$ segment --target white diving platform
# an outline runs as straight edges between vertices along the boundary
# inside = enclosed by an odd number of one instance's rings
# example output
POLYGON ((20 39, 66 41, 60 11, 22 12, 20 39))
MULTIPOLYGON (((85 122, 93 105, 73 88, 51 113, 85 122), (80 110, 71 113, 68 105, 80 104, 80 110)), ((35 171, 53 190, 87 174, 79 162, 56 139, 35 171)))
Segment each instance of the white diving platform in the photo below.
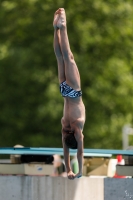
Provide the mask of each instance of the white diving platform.
MULTIPOLYGON (((109 174, 108 172, 110 168, 112 157, 113 156, 121 155, 127 158, 128 160, 129 156, 132 160, 133 154, 133 150, 125 150, 103 149, 84 149, 84 158, 83 175, 86 176, 97 175, 108 176, 109 174)), ((34 163, 36 162, 29 161, 28 163, 22 162, 24 163, 0 163, 0 174, 21 174, 34 175, 32 174, 40 175, 44 174, 47 175, 51 175, 53 170, 54 170, 54 167, 52 163, 50 164, 38 162, 34 163)), ((25 156, 37 157, 40 156, 52 156, 56 155, 63 156, 63 148, 54 148, 34 147, 1 147, 0 150, 0 154, 3 155, 10 155, 10 158, 13 157, 17 158, 18 155, 20 157, 25 156)), ((127 166, 129 165, 122 165, 116 164, 116 171, 118 175, 133 176, 133 165, 127 166)), ((74 157, 73 159, 75 164, 76 153, 77 155, 77 150, 74 150, 70 149, 70 156, 74 157)))
MULTIPOLYGON (((63 148, 45 148, 41 147, 37 148, 31 147, 25 147, 21 148, 17 147, 3 147, 1 148, 0 149, 0 154, 9 154, 16 155, 14 154, 22 155, 26 154, 27 155, 53 155, 57 154, 59 155, 63 155, 63 148)), ((129 155, 133 156, 133 150, 122 150, 104 149, 84 149, 84 156, 92 156, 109 157, 113 155, 129 155)), ((70 149, 70 155, 72 156, 76 154, 77 150, 74 150, 70 149)))

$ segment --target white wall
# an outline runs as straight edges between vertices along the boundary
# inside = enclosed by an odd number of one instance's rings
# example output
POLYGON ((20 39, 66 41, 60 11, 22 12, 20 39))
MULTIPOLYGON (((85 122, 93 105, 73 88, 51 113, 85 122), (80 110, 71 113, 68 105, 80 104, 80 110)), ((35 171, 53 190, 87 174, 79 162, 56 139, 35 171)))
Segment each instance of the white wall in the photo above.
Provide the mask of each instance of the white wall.
POLYGON ((103 185, 104 179, 102 178, 95 178, 83 177, 79 179, 71 180, 67 180, 69 179, 61 177, 39 176, 0 176, 0 200, 103 200, 104 198, 104 189, 103 185))

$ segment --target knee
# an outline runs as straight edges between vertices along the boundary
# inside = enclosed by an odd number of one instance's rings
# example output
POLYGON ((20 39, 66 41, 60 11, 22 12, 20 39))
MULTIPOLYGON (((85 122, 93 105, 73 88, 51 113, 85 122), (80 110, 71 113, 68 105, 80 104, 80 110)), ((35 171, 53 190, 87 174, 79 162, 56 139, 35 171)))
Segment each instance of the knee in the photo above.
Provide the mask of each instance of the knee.
POLYGON ((64 60, 68 61, 67 60, 71 61, 74 60, 74 56, 73 56, 72 52, 67 52, 63 54, 63 55, 64 60))
POLYGON ((74 57, 72 53, 71 51, 70 55, 70 59, 72 59, 73 61, 74 57))

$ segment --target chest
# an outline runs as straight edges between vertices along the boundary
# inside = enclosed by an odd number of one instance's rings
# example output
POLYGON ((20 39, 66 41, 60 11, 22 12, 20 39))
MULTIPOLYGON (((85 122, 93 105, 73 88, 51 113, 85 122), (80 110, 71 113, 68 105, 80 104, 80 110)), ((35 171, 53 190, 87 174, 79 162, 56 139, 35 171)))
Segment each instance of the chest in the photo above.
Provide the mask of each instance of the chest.
POLYGON ((61 121, 62 127, 62 129, 66 132, 71 132, 72 130, 71 122, 66 118, 63 117, 61 121))
POLYGON ((62 125, 62 129, 66 132, 73 132, 71 133, 75 132, 75 128, 76 124, 74 122, 70 122, 69 120, 64 119, 64 116, 61 121, 62 125))

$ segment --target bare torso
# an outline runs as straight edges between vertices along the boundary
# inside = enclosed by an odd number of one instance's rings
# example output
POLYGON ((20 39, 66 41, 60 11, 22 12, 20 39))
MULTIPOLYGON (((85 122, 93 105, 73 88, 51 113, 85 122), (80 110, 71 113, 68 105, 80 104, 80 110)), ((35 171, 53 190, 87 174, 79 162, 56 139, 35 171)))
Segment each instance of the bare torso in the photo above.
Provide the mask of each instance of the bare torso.
POLYGON ((82 100, 82 97, 73 98, 67 97, 65 97, 64 100, 64 105, 63 116, 61 121, 62 125, 62 127, 64 130, 65 131, 71 131, 73 132, 75 128, 76 127, 74 126, 79 127, 82 131, 84 126, 85 120, 85 107, 82 100))

